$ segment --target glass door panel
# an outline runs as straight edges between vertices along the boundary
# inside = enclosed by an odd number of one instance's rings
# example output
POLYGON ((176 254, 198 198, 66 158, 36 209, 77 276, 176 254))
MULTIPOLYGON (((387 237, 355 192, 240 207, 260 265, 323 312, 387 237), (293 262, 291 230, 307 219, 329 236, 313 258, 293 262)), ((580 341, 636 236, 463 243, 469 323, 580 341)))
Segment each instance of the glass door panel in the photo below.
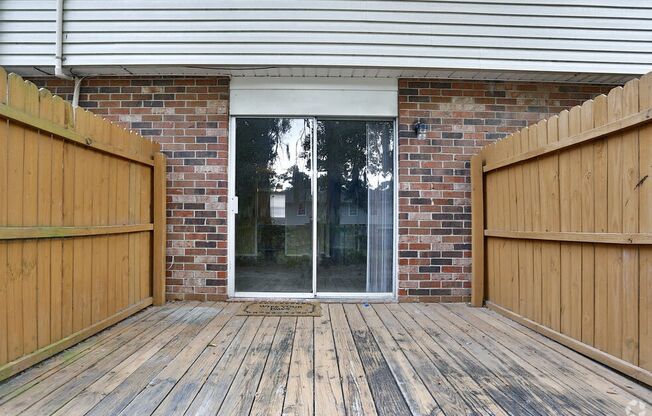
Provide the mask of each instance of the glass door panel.
POLYGON ((313 259, 312 182, 312 162, 313 118, 236 118, 236 132, 235 193, 238 199, 238 212, 235 216, 235 291, 248 292, 313 293, 313 259))
POLYGON ((318 120, 317 127, 317 292, 365 293, 392 292, 393 258, 393 165, 394 140, 393 121, 318 120))

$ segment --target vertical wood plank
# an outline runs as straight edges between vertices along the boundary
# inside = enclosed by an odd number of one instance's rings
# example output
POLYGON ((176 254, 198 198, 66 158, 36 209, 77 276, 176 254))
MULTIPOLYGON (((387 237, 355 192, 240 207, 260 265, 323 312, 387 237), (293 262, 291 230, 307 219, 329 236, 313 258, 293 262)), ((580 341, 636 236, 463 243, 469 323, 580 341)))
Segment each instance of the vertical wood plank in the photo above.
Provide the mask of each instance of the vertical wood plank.
MULTIPOLYGON (((533 314, 533 320, 540 323, 542 319, 542 241, 533 241, 533 275, 532 280, 533 314)), ((536 159, 531 162, 532 166, 531 176, 532 192, 533 220, 533 231, 542 231, 542 227, 541 218, 542 204, 540 196, 540 183, 539 179, 540 173, 539 161, 536 159)), ((530 129, 530 148, 535 149, 545 145, 546 138, 541 136, 539 131, 546 131, 540 127, 546 121, 542 121, 530 129)))
MULTIPOLYGON (((519 257, 519 264, 522 266, 518 272, 522 279, 519 286, 522 293, 521 297, 523 301, 520 307, 523 314, 530 319, 534 319, 533 278, 533 256, 534 248, 532 240, 523 242, 523 250, 519 257)), ((532 194, 533 190, 531 185, 532 167, 532 163, 525 163, 522 168, 524 189, 523 197, 524 215, 524 231, 533 231, 533 203, 532 194)), ((524 128, 521 132, 521 149, 523 153, 533 149, 530 146, 530 128, 524 128)))
MULTIPOLYGON (((144 232, 139 234, 140 240, 140 280, 140 284, 141 290, 139 299, 143 299, 152 295, 152 272, 150 267, 152 259, 150 250, 152 242, 152 233, 144 232)), ((153 170, 149 167, 140 166, 140 182, 141 186, 140 213, 140 223, 152 223, 151 212, 151 197, 153 184, 151 175, 153 170)))
MULTIPOLYGON (((560 152, 558 159, 558 165, 559 177, 558 181, 559 195, 559 205, 560 231, 570 231, 570 220, 571 216, 570 199, 570 154, 567 152, 560 152)), ((560 320, 560 332, 567 333, 570 323, 569 304, 570 300, 569 295, 571 291, 570 287, 571 283, 570 254, 568 243, 560 243, 560 306, 559 310, 560 320)), ((559 114, 558 125, 558 139, 563 140, 569 137, 570 111, 564 110, 559 114)))
MULTIPOLYGON (((623 331, 622 324, 623 280, 622 271, 623 253, 622 248, 610 246, 607 252, 608 263, 607 308, 607 332, 608 336, 607 343, 607 352, 618 357, 622 357, 622 349, 623 331)), ((623 176, 623 143, 621 134, 611 135, 607 140, 607 148, 609 169, 608 174, 608 192, 607 196, 608 206, 608 233, 622 233, 622 208, 623 192, 622 188, 623 176)), ((608 95, 608 121, 611 122, 622 118, 623 112, 623 87, 616 87, 608 95)))
MULTIPOLYGON (((155 305, 161 305, 165 303, 165 282, 166 260, 166 159, 164 154, 158 153, 154 154, 153 184, 153 221, 154 225, 153 236, 153 267, 152 280, 153 301, 155 305)), ((481 167, 480 165, 480 175, 482 175, 481 167)), ((475 278, 473 284, 475 286, 475 278)))
MULTIPOLYGON (((542 282, 543 288, 542 292, 543 324, 557 330, 560 328, 560 244, 555 242, 542 242, 542 282)), ((558 155, 554 154, 540 160, 541 174, 540 180, 541 192, 541 198, 543 206, 542 213, 542 225, 545 232, 555 232, 560 230, 559 215, 559 168, 558 155)), ((545 125, 546 131, 538 133, 547 137, 547 143, 558 142, 558 116, 552 116, 545 125)))
MULTIPOLYGON (((109 316, 120 310, 117 304, 117 290, 118 282, 117 269, 118 259, 116 255, 117 249, 117 236, 107 236, 107 313, 109 316)), ((117 224, 116 220, 117 216, 117 196, 120 191, 117 185, 117 158, 113 157, 109 157, 107 161, 106 171, 107 179, 107 211, 106 223, 112 225, 117 224)), ((103 134, 110 145, 118 148, 119 143, 114 133, 114 124, 105 121, 103 127, 103 134)))
MULTIPOLYGON (((139 280, 140 282, 139 269, 139 253, 138 236, 132 232, 129 236, 129 277, 130 281, 129 292, 129 304, 135 303, 139 297, 140 291, 139 280)), ((129 224, 137 223, 139 211, 138 209, 139 205, 140 192, 139 181, 137 181, 137 166, 131 163, 129 165, 129 178, 130 182, 129 187, 129 224)))
MULTIPOLYGON (((130 284, 129 265, 129 235, 122 235, 118 237, 119 260, 119 286, 121 290, 119 294, 121 308, 125 308, 129 303, 130 284)), ((129 175, 130 163, 124 160, 118 160, 119 167, 118 174, 118 186, 120 190, 117 196, 117 204, 118 208, 117 221, 120 224, 129 224, 129 192, 130 186, 129 175)), ((126 148, 125 130, 116 126, 115 132, 123 149, 126 148)))
MULTIPOLYGON (((35 351, 38 345, 38 310, 37 301, 38 297, 37 276, 37 242, 33 240, 24 240, 23 245, 22 274, 23 288, 23 336, 25 352, 35 351)), ((38 225, 38 166, 39 162, 38 153, 39 133, 33 129, 26 127, 24 137, 24 152, 23 173, 24 177, 23 200, 23 225, 31 226, 38 225)), ((25 112, 31 115, 38 116, 39 108, 39 97, 37 88, 32 82, 25 82, 25 112)))
MULTIPOLYGON (((63 251, 64 239, 52 239, 51 244, 51 260, 50 264, 51 270, 50 313, 50 330, 52 342, 62 339, 62 320, 63 312, 62 307, 63 289, 63 251)), ((52 193, 51 210, 51 220, 52 226, 63 226, 64 192, 64 140, 55 137, 52 144, 52 159, 51 182, 52 193)), ((65 109, 64 102, 58 97, 52 97, 52 121, 61 126, 65 126, 65 109)))
MULTIPOLYGON (((7 309, 9 301, 7 290, 9 282, 8 277, 8 263, 7 254, 8 244, 5 242, 0 242, 0 364, 8 362, 8 334, 7 309)), ((8 157, 9 125, 8 121, 4 119, 0 119, 0 195, 8 195, 8 157)), ((0 68, 0 103, 7 104, 7 74, 1 66, 0 68)), ((2 198, 0 201, 0 226, 7 226, 9 198, 2 198)))
MULTIPOLYGON (((639 285, 640 289, 639 300, 639 366, 648 370, 652 370, 652 246, 640 247, 639 270, 639 285)), ((639 196, 639 233, 652 233, 652 182, 652 125, 648 125, 639 129, 639 180, 638 184, 639 196)), ((640 110, 652 108, 652 72, 641 78, 639 85, 639 96, 640 110)))
MULTIPOLYGON (((98 322, 102 316, 102 309, 106 293, 104 289, 106 265, 104 263, 102 257, 103 253, 101 241, 103 237, 97 236, 89 237, 91 249, 91 273, 89 277, 90 283, 90 302, 91 308, 90 323, 98 322)), ((94 151, 88 151, 86 154, 87 159, 90 163, 89 170, 89 191, 91 195, 91 204, 90 225, 98 225, 102 223, 103 198, 103 185, 102 168, 104 155, 94 151)), ((88 134, 94 141, 101 142, 101 126, 99 122, 99 118, 94 114, 89 112, 89 127, 88 134)))
MULTIPOLYGON (((73 333, 74 322, 76 321, 74 307, 76 291, 74 285, 75 273, 75 264, 74 249, 76 245, 76 239, 72 239, 68 238, 63 240, 62 255, 62 264, 61 325, 62 336, 65 337, 73 333)), ((78 163, 77 150, 77 146, 69 142, 64 143, 62 171, 63 169, 63 216, 62 220, 64 226, 72 226, 76 225, 75 213, 77 206, 77 196, 78 188, 75 187, 77 182, 75 173, 78 163)), ((74 125, 72 106, 58 97, 56 97, 64 109, 64 125, 70 127, 74 125)))
MULTIPOLYGON (((606 352, 608 335, 607 326, 608 258, 606 245, 598 244, 595 248, 594 268, 595 272, 594 329, 594 346, 606 352)), ((608 173, 609 169, 607 150, 607 139, 599 139, 594 144, 594 183, 595 205, 594 213, 595 217, 595 232, 608 232, 608 209, 607 205, 608 185, 608 173)), ((594 127, 602 126, 608 122, 608 109, 607 98, 604 94, 594 98, 594 127)))
MULTIPOLYGON (((623 263, 622 276, 623 280, 622 289, 622 306, 623 332, 621 349, 623 359, 634 364, 638 364, 639 358, 639 303, 638 299, 639 291, 639 247, 623 247, 622 252, 623 263)), ((623 174, 622 193, 622 230, 626 233, 639 233, 639 191, 638 187, 639 177, 639 136, 638 129, 630 129, 622 135, 623 174)), ((635 79, 625 84, 623 91, 623 116, 633 115, 639 111, 639 81, 635 79)))
MULTIPOLYGON (((523 182, 523 164, 517 164, 514 168, 515 186, 514 190, 515 194, 516 216, 515 231, 524 231, 523 182)), ((524 260, 523 252, 524 246, 524 241, 517 241, 515 244, 516 268, 515 272, 516 278, 514 291, 515 297, 514 307, 516 312, 522 313, 523 298, 522 295, 523 291, 521 287, 522 277, 522 272, 524 260)), ((513 143, 514 155, 519 155, 523 152, 520 132, 513 133, 513 143)))
MULTIPOLYGON (((569 264, 567 265, 569 272, 570 281, 568 287, 567 299, 565 303, 567 316, 566 323, 566 333, 576 339, 581 339, 582 295, 582 272, 581 245, 577 243, 569 243, 567 247, 569 264)), ((569 184, 570 216, 568 226, 570 231, 581 231, 581 152, 578 147, 565 150, 569 155, 570 168, 569 173, 569 184)), ((569 131, 570 137, 579 134, 581 130, 581 107, 577 106, 571 109, 569 116, 569 131)))
MULTIPOLYGON (((594 244, 582 244, 582 307, 581 340, 591 346, 594 342, 594 303, 595 291, 594 244)), ((583 232, 594 232, 595 219, 594 210, 595 203, 594 180, 594 144, 590 143, 581 147, 581 169, 582 173, 581 180, 582 207, 581 218, 583 232)), ((589 100, 582 105, 581 114, 581 132, 587 131, 592 129, 594 125, 593 101, 589 100)))
MULTIPOLYGON (((102 320, 109 316, 109 300, 110 296, 108 254, 108 242, 109 236, 100 236, 97 240, 99 248, 98 259, 100 266, 100 272, 99 277, 101 293, 97 319, 102 320)), ((99 224, 105 225, 109 224, 109 171, 111 155, 101 153, 99 159, 98 165, 100 169, 99 175, 99 188, 101 193, 99 200, 100 205, 99 210, 99 224)), ((95 119, 96 127, 96 133, 105 143, 110 144, 109 124, 100 117, 96 115, 95 119)))
MULTIPOLYGON (((36 242, 37 246, 37 338, 38 348, 42 348, 51 343, 51 253, 52 239, 41 239, 36 242)), ((39 226, 51 226, 53 197, 52 192, 52 151, 54 138, 50 135, 39 134, 38 139, 37 194, 37 214, 39 226)), ((39 93, 39 118, 45 120, 52 121, 52 106, 51 93, 43 88, 39 93)))
MULTIPOLYGON (((23 244, 20 240, 7 243, 7 272, 8 276, 7 293, 7 332, 13 335, 8 338, 8 360, 10 361, 23 355, 23 304, 22 268, 23 244)), ((7 200, 7 226, 23 226, 23 200, 24 178, 23 174, 24 144, 25 131, 21 126, 15 123, 9 123, 8 130, 8 136, 7 153, 13 157, 8 157, 7 166, 7 195, 12 195, 7 200)), ((14 74, 8 74, 8 104, 17 110, 25 110, 25 91, 22 78, 14 74)))
MULTIPOLYGON (((509 295, 510 299, 509 307, 514 311, 518 311, 519 299, 518 272, 519 267, 518 258, 518 247, 519 241, 513 240, 509 240, 509 248, 508 257, 510 261, 510 291, 509 295)), ((508 192, 507 196, 509 212, 509 230, 514 231, 518 231, 518 203, 516 193, 517 185, 516 177, 517 171, 515 166, 510 166, 507 173, 509 181, 508 192)), ((511 156, 517 155, 517 149, 515 143, 515 137, 512 135, 505 140, 508 140, 507 145, 509 150, 508 154, 511 156)))

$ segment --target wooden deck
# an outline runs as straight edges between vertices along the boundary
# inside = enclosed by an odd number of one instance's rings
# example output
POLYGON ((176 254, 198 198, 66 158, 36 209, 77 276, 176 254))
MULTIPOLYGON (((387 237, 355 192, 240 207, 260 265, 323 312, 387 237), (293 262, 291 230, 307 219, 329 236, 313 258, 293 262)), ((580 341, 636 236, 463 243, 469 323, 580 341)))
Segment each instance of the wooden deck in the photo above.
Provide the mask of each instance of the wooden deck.
POLYGON ((462 305, 420 304, 324 304, 321 318, 236 317, 239 303, 216 303, 178 302, 148 309, 0 384, 0 415, 151 415, 211 414, 300 415, 376 414, 391 415, 430 414, 461 415, 469 414, 524 415, 625 415, 625 408, 639 398, 651 404, 650 390, 486 309, 475 309, 462 305))

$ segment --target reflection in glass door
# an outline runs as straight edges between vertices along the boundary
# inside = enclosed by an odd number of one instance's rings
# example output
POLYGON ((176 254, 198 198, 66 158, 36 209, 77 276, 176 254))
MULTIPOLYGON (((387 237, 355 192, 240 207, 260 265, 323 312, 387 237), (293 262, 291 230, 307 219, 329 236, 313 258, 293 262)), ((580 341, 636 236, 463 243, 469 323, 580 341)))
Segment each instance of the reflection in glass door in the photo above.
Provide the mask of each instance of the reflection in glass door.
POLYGON ((317 125, 317 245, 318 249, 317 270, 317 291, 325 293, 390 293, 393 287, 393 202, 394 198, 393 177, 394 131, 391 121, 318 120, 317 125))
POLYGON ((312 206, 312 156, 313 118, 237 118, 236 123, 235 149, 236 153, 235 174, 235 192, 238 198, 238 212, 235 217, 235 289, 239 292, 313 293, 312 206))
POLYGON ((238 200, 238 208, 234 223, 234 265, 235 291, 239 293, 262 293, 303 296, 339 294, 393 293, 394 215, 394 121, 337 120, 306 118, 237 118, 235 124, 235 194, 238 200))

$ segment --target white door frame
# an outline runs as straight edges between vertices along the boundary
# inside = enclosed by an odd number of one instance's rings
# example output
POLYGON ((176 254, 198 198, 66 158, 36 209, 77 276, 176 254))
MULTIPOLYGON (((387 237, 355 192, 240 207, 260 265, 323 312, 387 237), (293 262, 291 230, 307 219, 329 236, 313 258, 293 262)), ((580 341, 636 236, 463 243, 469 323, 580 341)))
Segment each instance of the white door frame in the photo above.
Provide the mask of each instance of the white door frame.
MULTIPOLYGON (((399 149, 397 120, 393 117, 394 138, 393 173, 394 179, 393 212, 393 243, 392 292, 373 293, 361 292, 317 292, 317 266, 318 258, 317 235, 317 148, 316 144, 317 136, 317 116, 253 115, 229 116, 228 135, 228 185, 227 218, 227 295, 232 298, 264 298, 301 299, 321 298, 326 299, 345 299, 396 300, 398 296, 398 173, 398 157, 399 149), (235 150, 236 118, 266 118, 268 117, 309 118, 313 119, 312 156, 312 179, 311 183, 312 201, 312 222, 313 226, 312 239, 312 292, 235 292, 235 217, 238 207, 238 202, 235 193, 235 169, 236 157, 235 150)), ((380 118, 368 117, 359 118, 343 117, 326 117, 332 119, 347 119, 370 120, 380 118)))

